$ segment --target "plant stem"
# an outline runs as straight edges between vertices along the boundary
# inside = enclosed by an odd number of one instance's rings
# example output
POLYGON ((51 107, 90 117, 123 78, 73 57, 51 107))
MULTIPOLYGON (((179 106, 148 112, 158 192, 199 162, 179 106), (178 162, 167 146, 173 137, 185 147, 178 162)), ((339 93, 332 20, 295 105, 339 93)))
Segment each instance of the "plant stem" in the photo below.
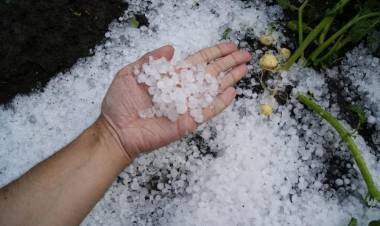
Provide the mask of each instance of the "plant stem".
MULTIPOLYGON (((309 0, 305 0, 299 8, 298 11, 298 33, 299 45, 300 47, 303 41, 303 11, 306 6, 307 5, 309 0)), ((302 52, 301 55, 302 59, 304 56, 304 52, 302 52)))
MULTIPOLYGON (((292 20, 287 23, 287 26, 291 31, 296 32, 298 31, 298 21, 294 20, 292 20)), ((310 27, 305 23, 302 24, 303 29, 303 33, 307 34, 311 32, 312 30, 312 28, 310 27)))
POLYGON ((330 16, 335 15, 351 0, 340 0, 334 7, 333 9, 329 10, 328 11, 326 16, 330 16))
POLYGON ((318 35, 324 27, 328 24, 330 20, 333 20, 333 17, 327 16, 329 17, 326 17, 310 32, 306 38, 302 43, 283 66, 282 65, 282 69, 287 70, 293 65, 302 54, 304 51, 309 45, 318 35))
MULTIPOLYGON (((287 27, 292 31, 296 33, 298 32, 298 21, 294 20, 287 22, 287 27)), ((310 27, 305 23, 302 24, 302 29, 303 33, 307 35, 308 34, 313 30, 311 27, 310 27)), ((315 40, 312 42, 316 45, 319 45, 319 43, 315 40)))
POLYGON ((302 94, 298 94, 297 99, 324 119, 336 130, 342 139, 346 144, 358 167, 365 182, 367 186, 369 195, 373 198, 378 202, 380 202, 380 192, 376 186, 375 182, 374 182, 371 174, 362 155, 360 150, 354 141, 352 137, 350 132, 344 127, 341 124, 332 114, 324 109, 309 97, 302 94))
POLYGON ((302 54, 306 48, 310 45, 311 42, 316 41, 315 39, 322 30, 322 29, 333 21, 335 16, 350 0, 340 0, 334 7, 333 9, 329 10, 329 11, 319 24, 311 31, 310 32, 306 38, 294 53, 282 67, 283 70, 288 70, 298 59, 302 54))
POLYGON ((285 5, 280 4, 280 1, 278 1, 276 2, 284 8, 287 8, 292 11, 297 11, 298 10, 298 6, 297 8, 296 6, 289 3, 290 2, 285 2, 285 5))
POLYGON ((331 22, 328 24, 326 26, 321 33, 319 37, 319 44, 322 44, 323 43, 328 32, 330 28, 333 21, 332 19, 331 22))
POLYGON ((369 13, 365 15, 361 16, 359 14, 357 15, 352 19, 348 22, 340 29, 328 39, 317 48, 310 56, 311 61, 313 61, 314 62, 319 55, 331 44, 339 37, 345 32, 352 26, 359 21, 368 18, 373 17, 380 16, 380 13, 376 12, 374 13, 369 13))
POLYGON ((331 48, 330 49, 325 55, 320 58, 319 58, 314 61, 314 65, 318 65, 331 57, 331 55, 332 55, 337 52, 347 44, 352 41, 350 37, 347 37, 342 40, 343 36, 341 36, 338 40, 336 45, 335 45, 331 48))

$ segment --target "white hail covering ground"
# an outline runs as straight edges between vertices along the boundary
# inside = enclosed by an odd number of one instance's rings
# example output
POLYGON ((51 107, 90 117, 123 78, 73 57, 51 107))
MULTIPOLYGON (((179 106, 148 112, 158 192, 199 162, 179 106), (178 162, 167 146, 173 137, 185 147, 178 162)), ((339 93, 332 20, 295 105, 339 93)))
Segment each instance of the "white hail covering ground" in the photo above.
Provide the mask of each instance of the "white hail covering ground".
MULTIPOLYGON (((365 208, 357 196, 366 192, 361 178, 340 178, 336 183, 354 191, 342 198, 333 194, 323 182, 325 166, 322 162, 330 151, 323 147, 329 143, 342 157, 350 156, 338 137, 329 126, 294 100, 283 106, 279 106, 274 115, 269 119, 260 116, 258 112, 261 96, 248 91, 239 90, 252 98, 239 100, 225 112, 198 131, 212 150, 219 153, 217 159, 206 155, 188 138, 141 157, 121 175, 125 184, 115 183, 85 220, 82 225, 290 225, 322 225, 326 226, 346 225, 352 216, 358 218, 362 226, 370 219, 380 218, 380 210, 365 208)), ((82 59, 65 74, 60 74, 51 81, 44 92, 16 98, 10 109, 0 109, 0 187, 19 176, 35 164, 53 153, 74 138, 98 116, 102 97, 118 69, 134 60, 145 52, 169 43, 176 48, 175 59, 179 59, 201 48, 215 44, 227 26, 244 33, 248 28, 253 28, 253 35, 257 37, 265 33, 271 22, 282 15, 277 7, 265 8, 259 3, 247 8, 239 1, 226 0, 201 2, 190 1, 153 1, 147 14, 150 22, 149 29, 132 29, 126 20, 133 12, 144 11, 145 5, 139 1, 132 2, 124 17, 110 26, 106 43, 94 49, 95 55, 86 59, 82 59)), ((346 61, 344 66, 354 80, 366 66, 366 79, 357 82, 366 98, 367 110, 373 114, 372 122, 378 125, 380 121, 378 113, 380 102, 378 93, 379 75, 379 60, 368 55, 364 51, 356 50, 346 61), (352 71, 353 61, 357 66, 352 71), (362 58, 354 55, 363 54, 362 58)), ((283 82, 290 83, 298 82, 297 90, 302 91, 310 90, 321 104, 329 108, 336 115, 340 109, 329 103, 327 86, 324 80, 325 76, 310 69, 295 67, 288 73, 283 82)), ((362 138, 358 136, 357 141, 365 152, 365 156, 378 184, 380 183, 380 165, 370 153, 362 138)), ((257 51, 252 58, 253 70, 257 70, 257 51)), ((280 33, 274 33, 280 44, 284 39, 280 33)), ((328 74, 335 74, 338 70, 332 69, 328 74)))

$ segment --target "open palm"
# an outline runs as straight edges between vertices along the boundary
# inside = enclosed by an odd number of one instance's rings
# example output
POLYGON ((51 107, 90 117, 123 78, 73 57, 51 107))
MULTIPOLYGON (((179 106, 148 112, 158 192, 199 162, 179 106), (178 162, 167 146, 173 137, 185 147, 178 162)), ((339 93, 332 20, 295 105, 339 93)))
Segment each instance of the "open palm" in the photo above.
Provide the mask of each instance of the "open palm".
MULTIPOLYGON (((129 158, 134 158, 140 153, 161 147, 181 138, 186 134, 195 130, 198 125, 188 113, 181 115, 175 123, 164 117, 144 118, 138 117, 140 112, 152 106, 152 99, 147 90, 146 86, 138 83, 133 72, 135 67, 140 68, 142 64, 148 62, 150 56, 156 59, 163 57, 171 61, 174 51, 172 46, 164 46, 145 55, 134 63, 128 65, 119 71, 115 77, 102 103, 102 116, 114 131, 115 137, 121 145, 129 158)), ((235 45, 231 43, 223 43, 212 47, 204 49, 188 57, 185 61, 190 64, 208 63, 207 68, 208 73, 215 76, 221 72, 228 71, 227 75, 223 79, 220 83, 219 94, 212 104, 203 110, 205 121, 216 115, 232 103, 235 96, 235 91, 232 86, 244 76, 247 72, 247 66, 244 64, 250 60, 250 54, 244 51, 239 51, 235 45)))

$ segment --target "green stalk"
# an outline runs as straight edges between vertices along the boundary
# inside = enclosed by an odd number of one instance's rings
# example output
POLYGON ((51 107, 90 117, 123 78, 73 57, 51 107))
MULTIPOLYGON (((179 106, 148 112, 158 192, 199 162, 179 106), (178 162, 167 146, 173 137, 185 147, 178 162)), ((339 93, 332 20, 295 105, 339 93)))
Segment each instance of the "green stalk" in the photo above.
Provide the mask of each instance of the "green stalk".
POLYGON ((333 17, 332 17, 328 16, 330 17, 326 17, 310 32, 306 38, 302 43, 283 66, 282 65, 282 69, 287 70, 293 65, 304 52, 304 50, 308 47, 311 42, 313 42, 318 35, 324 27, 328 24, 330 20, 333 20, 333 17))
MULTIPOLYGON (((294 20, 287 22, 287 27, 292 31, 296 33, 298 32, 298 21, 294 20)), ((302 29, 303 33, 307 35, 308 34, 313 30, 311 27, 310 27, 305 23, 302 24, 302 29)), ((319 43, 315 40, 312 42, 316 45, 319 45, 319 43)))
POLYGON ((332 16, 337 14, 350 0, 340 0, 334 7, 333 9, 329 10, 328 11, 326 16, 332 16))
POLYGON ((289 4, 291 5, 288 5, 290 10, 295 11, 299 10, 298 9, 296 6, 289 4))
MULTIPOLYGON (((298 21, 294 20, 292 20, 287 23, 287 26, 291 31, 296 32, 298 31, 298 21)), ((310 28, 306 23, 303 23, 302 26, 303 33, 307 34, 311 32, 312 30, 311 26, 310 28)))
MULTIPOLYGON (((301 45, 303 41, 303 11, 307 4, 309 0, 305 0, 299 8, 298 11, 298 31, 299 45, 301 45)), ((303 56, 304 54, 305 53, 300 54, 303 56)))
POLYGON ((292 11, 296 11, 299 9, 297 7, 293 5, 289 5, 289 9, 292 11))
POLYGON ((310 45, 311 42, 315 41, 316 38, 323 28, 330 23, 331 23, 335 15, 351 0, 341 0, 333 7, 335 8, 331 9, 318 25, 311 31, 310 32, 306 38, 294 53, 282 67, 283 70, 288 70, 298 59, 302 54, 306 48, 310 45))
POLYGON ((333 20, 327 25, 326 26, 321 33, 319 37, 319 44, 322 44, 324 41, 327 34, 330 29, 331 25, 333 21, 333 20))
POLYGON ((346 144, 358 167, 365 182, 367 186, 368 192, 371 198, 373 198, 378 202, 380 202, 380 192, 376 186, 375 182, 374 182, 371 174, 362 155, 360 150, 354 141, 350 132, 344 127, 341 124, 332 114, 324 109, 309 97, 302 94, 298 94, 297 98, 301 103, 305 105, 324 119, 336 130, 342 139, 346 144))
POLYGON ((320 58, 319 58, 314 61, 314 65, 318 65, 328 59, 329 59, 330 56, 337 52, 345 46, 350 42, 353 40, 349 37, 347 37, 342 40, 343 36, 342 36, 338 39, 337 44, 336 44, 331 48, 330 49, 325 55, 320 58))
MULTIPOLYGON (((336 44, 331 48, 330 49, 327 54, 326 54, 320 58, 319 58, 314 61, 314 65, 318 65, 326 60, 333 54, 339 51, 349 43, 353 41, 356 42, 350 37, 352 36, 348 36, 343 39, 343 35, 341 36, 340 36, 336 42, 336 44)), ((371 29, 380 23, 380 18, 377 19, 379 20, 374 21, 372 24, 367 27, 366 31, 362 31, 365 33, 364 35, 371 29)))
POLYGON ((357 15, 352 19, 348 22, 340 29, 328 39, 317 48, 310 56, 311 61, 313 61, 314 62, 319 55, 331 44, 339 37, 345 32, 353 25, 361 20, 372 17, 380 16, 380 13, 376 12, 377 13, 369 13, 365 15, 361 16, 357 15))

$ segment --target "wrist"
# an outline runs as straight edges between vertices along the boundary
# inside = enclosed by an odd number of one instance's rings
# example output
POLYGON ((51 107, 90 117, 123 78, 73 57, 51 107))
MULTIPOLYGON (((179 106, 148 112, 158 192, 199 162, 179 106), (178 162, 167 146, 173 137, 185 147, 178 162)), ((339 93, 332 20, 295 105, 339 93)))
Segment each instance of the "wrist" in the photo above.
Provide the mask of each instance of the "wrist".
POLYGON ((134 160, 131 156, 127 155, 122 144, 118 135, 114 129, 104 117, 105 116, 101 115, 100 116, 94 123, 91 127, 95 130, 98 138, 99 144, 109 157, 111 157, 116 160, 120 160, 120 161, 124 162, 125 167, 134 160))

